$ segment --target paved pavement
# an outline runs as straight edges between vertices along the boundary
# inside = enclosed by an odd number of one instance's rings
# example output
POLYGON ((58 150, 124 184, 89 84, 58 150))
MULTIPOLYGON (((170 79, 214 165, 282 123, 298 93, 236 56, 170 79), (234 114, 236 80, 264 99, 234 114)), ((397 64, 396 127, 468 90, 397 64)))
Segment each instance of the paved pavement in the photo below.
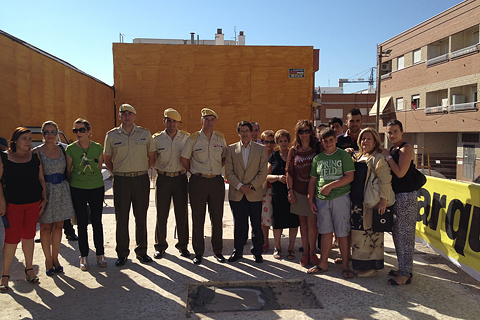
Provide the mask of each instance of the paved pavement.
MULTIPOLYGON (((301 256, 297 249, 302 245, 299 236, 296 243, 297 255, 294 261, 274 259, 271 251, 267 253, 263 264, 256 264, 246 248, 244 260, 234 263, 219 264, 213 257, 210 244, 210 225, 206 225, 206 251, 203 264, 199 266, 193 264, 191 260, 180 256, 175 248, 173 211, 170 216, 168 230, 170 246, 164 258, 149 264, 142 264, 134 257, 134 226, 132 214, 130 227, 132 252, 126 265, 122 267, 115 267, 115 224, 112 189, 106 192, 106 205, 103 218, 105 239, 105 245, 108 267, 102 269, 95 265, 95 252, 90 253, 90 271, 84 272, 80 271, 77 243, 62 239, 61 260, 66 273, 52 277, 46 277, 43 254, 39 243, 35 246, 34 267, 40 278, 40 283, 35 285, 24 281, 23 258, 20 244, 12 266, 9 293, 0 295, 0 319, 137 319, 142 317, 157 319, 185 319, 188 284, 203 281, 239 281, 295 279, 305 279, 324 308, 265 311, 226 312, 190 315, 191 319, 396 319, 480 319, 480 284, 447 260, 421 244, 417 244, 416 248, 413 280, 411 285, 394 287, 386 285, 387 272, 396 265, 396 257, 390 235, 385 236, 385 267, 376 278, 356 278, 346 281, 341 275, 341 265, 333 264, 333 259, 340 254, 333 249, 328 272, 317 275, 306 275, 306 269, 297 264, 301 256)), ((227 257, 233 249, 233 219, 227 202, 225 202, 224 227, 224 253, 227 257)), ((152 188, 148 218, 149 254, 153 256, 155 213, 154 192, 152 188)), ((107 187, 111 186, 111 182, 107 180, 107 187)), ((272 233, 270 237, 273 245, 272 233)))

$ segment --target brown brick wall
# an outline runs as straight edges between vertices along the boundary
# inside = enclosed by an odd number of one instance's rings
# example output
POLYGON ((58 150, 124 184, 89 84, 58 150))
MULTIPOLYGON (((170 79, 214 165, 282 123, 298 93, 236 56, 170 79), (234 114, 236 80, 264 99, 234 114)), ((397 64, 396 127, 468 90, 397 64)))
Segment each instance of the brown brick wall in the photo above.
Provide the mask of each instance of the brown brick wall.
MULTIPOLYGON (((369 94, 321 94, 321 109, 320 118, 321 122, 327 124, 330 119, 326 115, 326 109, 343 109, 343 117, 342 121, 346 122, 346 117, 349 112, 352 108, 367 108, 368 112, 369 112, 376 100, 376 95, 373 93, 369 94)), ((369 116, 363 113, 363 123, 366 124, 375 124, 375 117, 369 116)))
POLYGON ((113 108, 114 93, 112 88, 76 71, 5 36, 0 34, 0 106, 1 113, 0 124, 0 136, 4 137, 9 140, 14 129, 19 126, 40 126, 45 120, 54 120, 70 139, 75 139, 71 130, 73 121, 79 117, 87 118, 92 126, 94 134, 93 139, 103 144, 105 133, 114 125, 113 108))
POLYGON ((201 129, 200 110, 205 107, 211 108, 217 112, 219 119, 215 129, 224 133, 229 144, 237 141, 236 124, 242 120, 260 122, 261 130, 285 128, 291 132, 298 119, 311 119, 311 113, 313 93, 314 51, 312 47, 232 46, 179 45, 135 44, 115 43, 113 47, 116 100, 117 107, 124 103, 130 103, 138 110, 137 123, 150 129, 152 133, 163 129, 163 110, 169 107, 175 108, 182 116, 181 129, 191 132, 201 129), (288 77, 288 68, 305 68, 305 79, 292 79, 288 77))

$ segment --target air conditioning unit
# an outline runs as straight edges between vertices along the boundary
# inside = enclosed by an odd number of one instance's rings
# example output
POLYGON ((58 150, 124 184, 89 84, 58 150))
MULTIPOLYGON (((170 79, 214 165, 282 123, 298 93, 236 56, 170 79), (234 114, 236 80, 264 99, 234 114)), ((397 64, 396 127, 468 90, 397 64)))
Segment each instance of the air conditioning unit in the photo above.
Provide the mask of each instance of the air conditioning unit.
POLYGON ((382 63, 381 66, 381 71, 391 71, 391 64, 389 63, 382 63))
POLYGON ((443 100, 442 98, 442 107, 447 107, 448 105, 448 98, 444 98, 443 100))

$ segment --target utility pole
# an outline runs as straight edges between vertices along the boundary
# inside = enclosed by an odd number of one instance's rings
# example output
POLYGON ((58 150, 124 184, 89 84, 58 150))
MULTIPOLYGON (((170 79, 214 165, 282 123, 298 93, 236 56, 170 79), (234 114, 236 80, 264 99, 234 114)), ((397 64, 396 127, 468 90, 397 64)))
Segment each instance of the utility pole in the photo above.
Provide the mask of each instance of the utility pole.
POLYGON ((382 54, 382 47, 381 45, 377 47, 377 90, 376 94, 377 98, 376 99, 376 114, 375 127, 377 132, 379 132, 379 113, 380 101, 381 81, 381 74, 382 54))

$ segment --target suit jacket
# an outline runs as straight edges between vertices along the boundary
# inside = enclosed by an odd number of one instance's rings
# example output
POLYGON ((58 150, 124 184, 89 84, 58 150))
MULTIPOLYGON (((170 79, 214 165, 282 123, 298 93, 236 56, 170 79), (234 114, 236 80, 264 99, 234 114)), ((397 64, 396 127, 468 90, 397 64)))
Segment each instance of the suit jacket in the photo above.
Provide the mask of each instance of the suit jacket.
POLYGON ((225 161, 225 174, 229 184, 229 200, 236 201, 240 201, 244 194, 236 188, 239 183, 246 184, 246 185, 251 184, 256 189, 245 195, 247 200, 251 202, 263 200, 263 195, 264 191, 262 185, 266 179, 267 173, 267 164, 268 158, 265 146, 252 141, 248 162, 246 168, 245 167, 242 155, 242 146, 241 141, 228 146, 225 161))

